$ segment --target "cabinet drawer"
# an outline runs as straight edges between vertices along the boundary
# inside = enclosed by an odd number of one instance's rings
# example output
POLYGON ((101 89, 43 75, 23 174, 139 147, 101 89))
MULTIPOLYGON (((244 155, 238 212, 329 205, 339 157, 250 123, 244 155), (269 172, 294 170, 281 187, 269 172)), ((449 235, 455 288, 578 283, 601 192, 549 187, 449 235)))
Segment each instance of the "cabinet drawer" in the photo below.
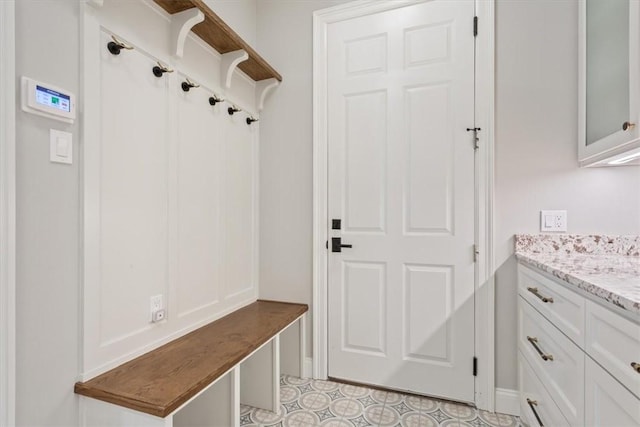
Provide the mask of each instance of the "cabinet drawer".
POLYGON ((520 411, 521 417, 530 427, 549 426, 560 427, 569 426, 569 424, 553 401, 551 397, 547 392, 540 381, 536 376, 533 370, 519 351, 518 375, 518 379, 520 395, 520 411))
POLYGON ((586 408, 585 425, 597 427, 632 427, 640 425, 640 400, 625 388, 595 362, 587 356, 585 376, 586 395, 585 402, 586 408))
POLYGON ((640 397, 640 373, 631 364, 640 364, 640 325, 624 318, 620 315, 613 312, 591 301, 587 301, 586 334, 586 343, 585 350, 589 355, 637 396, 640 397))
POLYGON ((518 307, 518 332, 519 350, 543 384, 564 416, 571 425, 578 426, 584 425, 584 368, 585 354, 581 349, 556 328, 520 296, 518 307))
POLYGON ((519 294, 574 342, 580 347, 584 349, 584 332, 585 298, 519 263, 518 268, 518 282, 519 294))

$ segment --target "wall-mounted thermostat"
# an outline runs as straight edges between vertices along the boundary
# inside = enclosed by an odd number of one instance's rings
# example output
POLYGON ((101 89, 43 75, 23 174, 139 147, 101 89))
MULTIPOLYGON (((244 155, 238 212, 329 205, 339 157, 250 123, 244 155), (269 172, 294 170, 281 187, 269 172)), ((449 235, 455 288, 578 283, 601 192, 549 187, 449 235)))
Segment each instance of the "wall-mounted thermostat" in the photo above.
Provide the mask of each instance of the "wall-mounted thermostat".
POLYGON ((68 91, 49 84, 36 81, 27 77, 23 76, 21 80, 22 86, 22 109, 23 111, 35 114, 69 123, 73 123, 76 116, 76 104, 75 95, 68 91))

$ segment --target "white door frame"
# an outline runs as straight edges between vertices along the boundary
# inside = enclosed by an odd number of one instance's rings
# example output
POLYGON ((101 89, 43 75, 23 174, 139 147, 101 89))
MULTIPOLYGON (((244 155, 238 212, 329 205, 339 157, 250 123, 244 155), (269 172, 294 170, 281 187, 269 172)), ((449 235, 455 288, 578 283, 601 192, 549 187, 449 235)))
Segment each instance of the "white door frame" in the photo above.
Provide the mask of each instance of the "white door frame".
POLYGON ((15 423, 15 208, 15 62, 15 0, 0 1, 0 92, 2 96, 0 100, 0 294, 0 425, 12 427, 15 423))
MULTIPOLYGON (((479 29, 476 44, 476 125, 482 129, 479 134, 480 142, 476 157, 476 242, 479 254, 476 266, 475 301, 475 353, 478 360, 478 373, 475 384, 475 403, 478 408, 493 411, 495 399, 494 334, 494 273, 493 230, 494 88, 494 0, 476 0, 476 14, 479 20, 479 29)), ((328 264, 326 244, 328 240, 327 193, 328 142, 327 134, 327 37, 329 24, 423 2, 429 0, 360 0, 314 12, 313 21, 313 116, 313 149, 314 161, 313 184, 314 199, 313 204, 313 355, 313 378, 326 379, 328 372, 328 339, 327 324, 328 316, 327 297, 328 285, 327 268, 328 264)), ((470 32, 474 23, 469 22, 470 32)))

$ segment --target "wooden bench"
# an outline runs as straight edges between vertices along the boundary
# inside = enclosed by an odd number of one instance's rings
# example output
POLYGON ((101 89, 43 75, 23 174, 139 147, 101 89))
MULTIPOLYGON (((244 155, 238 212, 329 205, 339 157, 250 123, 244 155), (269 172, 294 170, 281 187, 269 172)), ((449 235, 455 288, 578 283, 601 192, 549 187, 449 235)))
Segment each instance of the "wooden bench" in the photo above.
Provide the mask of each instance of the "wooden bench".
MULTIPOLYGON (((75 383, 75 393, 92 399, 83 398, 84 425, 114 426, 119 425, 172 426, 205 425, 234 426, 239 424, 239 402, 278 412, 279 408, 280 333, 300 319, 300 350, 297 356, 302 356, 304 345, 304 315, 308 310, 308 305, 259 300, 251 304, 88 381, 75 383)), ((303 360, 299 360, 301 375, 303 360)))

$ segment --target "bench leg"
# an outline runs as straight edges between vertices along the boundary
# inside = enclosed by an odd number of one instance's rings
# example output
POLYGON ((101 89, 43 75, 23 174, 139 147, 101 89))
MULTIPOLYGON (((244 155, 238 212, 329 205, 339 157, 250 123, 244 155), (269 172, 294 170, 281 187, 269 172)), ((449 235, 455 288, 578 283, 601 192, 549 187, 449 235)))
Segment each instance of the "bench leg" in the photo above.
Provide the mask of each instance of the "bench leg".
POLYGON ((305 372, 306 350, 306 313, 301 316, 299 322, 299 377, 304 378, 308 376, 305 372))
POLYGON ((241 403, 240 394, 240 380, 241 376, 240 371, 240 366, 236 366, 231 373, 231 386, 232 402, 231 419, 229 425, 233 427, 240 427, 240 401, 241 403))
POLYGON ((252 355, 241 364, 241 369, 240 392, 242 404, 267 410, 278 413, 280 406, 279 380, 280 374, 280 353, 279 336, 277 335, 252 355))
POLYGON ((292 324, 280 333, 281 356, 281 373, 285 375, 290 375, 295 377, 304 378, 306 377, 304 369, 304 365, 306 353, 306 328, 305 323, 306 315, 303 315, 298 321, 292 324))

